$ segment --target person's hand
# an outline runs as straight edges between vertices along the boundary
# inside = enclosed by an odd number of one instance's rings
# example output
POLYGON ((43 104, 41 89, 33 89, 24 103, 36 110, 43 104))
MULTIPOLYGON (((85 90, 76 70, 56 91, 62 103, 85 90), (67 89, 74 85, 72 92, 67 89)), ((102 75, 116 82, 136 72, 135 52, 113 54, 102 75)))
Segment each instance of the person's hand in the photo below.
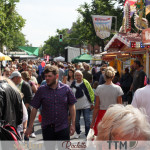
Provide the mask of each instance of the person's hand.
POLYGON ((71 125, 70 128, 70 136, 72 136, 74 134, 75 130, 75 125, 71 125))
POLYGON ((89 109, 93 110, 94 109, 94 105, 91 105, 91 108, 89 109))
POLYGON ((90 128, 93 128, 95 124, 93 121, 90 126, 90 128))
POLYGON ((32 128, 30 127, 28 127, 25 133, 26 137, 29 137, 30 136, 32 132, 32 128))
POLYGON ((24 135, 26 131, 26 128, 24 128, 23 131, 24 135))

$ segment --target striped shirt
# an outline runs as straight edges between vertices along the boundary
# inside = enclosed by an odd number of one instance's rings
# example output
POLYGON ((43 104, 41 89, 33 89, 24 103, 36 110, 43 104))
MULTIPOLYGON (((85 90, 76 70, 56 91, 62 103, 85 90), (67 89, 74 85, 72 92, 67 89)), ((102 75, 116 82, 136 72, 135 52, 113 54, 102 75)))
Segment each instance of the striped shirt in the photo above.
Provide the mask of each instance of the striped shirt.
POLYGON ((72 105, 76 103, 76 99, 73 94, 72 91, 68 86, 64 84, 59 82, 58 85, 59 86, 55 89, 50 88, 48 85, 41 86, 36 93, 30 105, 37 109, 39 109, 42 104, 42 128, 46 128, 48 125, 53 124, 55 125, 55 132, 57 132, 64 129, 68 127, 68 111, 69 105, 72 105))

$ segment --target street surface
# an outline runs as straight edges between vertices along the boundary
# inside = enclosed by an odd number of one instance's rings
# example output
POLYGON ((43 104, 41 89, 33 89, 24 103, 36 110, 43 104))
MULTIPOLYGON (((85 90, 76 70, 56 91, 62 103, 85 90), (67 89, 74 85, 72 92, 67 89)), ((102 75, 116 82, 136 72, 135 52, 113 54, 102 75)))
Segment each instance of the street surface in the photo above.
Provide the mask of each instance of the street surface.
MULTIPOLYGON (((35 140, 38 144, 38 141, 42 141, 43 140, 42 136, 41 123, 39 123, 38 119, 39 111, 38 113, 35 120, 34 124, 34 128, 36 136, 36 138, 30 138, 30 141, 34 141, 35 143, 35 140)), ((81 122, 81 131, 82 131, 81 135, 79 139, 71 139, 71 141, 78 141, 76 140, 81 141, 85 141, 86 139, 85 132, 85 128, 83 116, 82 114, 81 117, 80 122, 81 120, 80 124, 81 122)), ((91 120, 92 118, 92 111, 91 113, 91 120)))

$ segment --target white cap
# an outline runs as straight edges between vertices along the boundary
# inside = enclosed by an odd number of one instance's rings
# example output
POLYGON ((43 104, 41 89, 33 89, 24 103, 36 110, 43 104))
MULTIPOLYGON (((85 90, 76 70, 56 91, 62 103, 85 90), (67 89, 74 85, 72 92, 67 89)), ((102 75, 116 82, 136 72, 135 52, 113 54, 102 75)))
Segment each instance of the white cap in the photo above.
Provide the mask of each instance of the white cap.
POLYGON ((14 71, 9 78, 10 79, 11 79, 15 77, 21 77, 21 73, 17 71, 14 71))

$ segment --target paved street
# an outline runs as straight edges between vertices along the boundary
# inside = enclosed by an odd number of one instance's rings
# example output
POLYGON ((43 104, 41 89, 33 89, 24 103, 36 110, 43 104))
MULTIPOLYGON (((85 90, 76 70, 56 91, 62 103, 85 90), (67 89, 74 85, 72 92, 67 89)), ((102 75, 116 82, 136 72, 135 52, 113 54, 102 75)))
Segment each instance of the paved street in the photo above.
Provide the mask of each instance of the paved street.
MULTIPOLYGON (((40 113, 38 113, 35 120, 34 126, 36 137, 37 138, 30 138, 30 141, 41 141, 43 139, 42 136, 41 123, 39 123, 38 118, 38 114, 40 113)), ((81 141, 82 140, 86 140, 85 133, 85 128, 83 116, 81 114, 81 130, 82 132, 80 138, 77 140, 81 141)), ((73 141, 78 139, 72 139, 71 139, 73 141)), ((91 119, 92 117, 92 111, 91 113, 91 119)))

